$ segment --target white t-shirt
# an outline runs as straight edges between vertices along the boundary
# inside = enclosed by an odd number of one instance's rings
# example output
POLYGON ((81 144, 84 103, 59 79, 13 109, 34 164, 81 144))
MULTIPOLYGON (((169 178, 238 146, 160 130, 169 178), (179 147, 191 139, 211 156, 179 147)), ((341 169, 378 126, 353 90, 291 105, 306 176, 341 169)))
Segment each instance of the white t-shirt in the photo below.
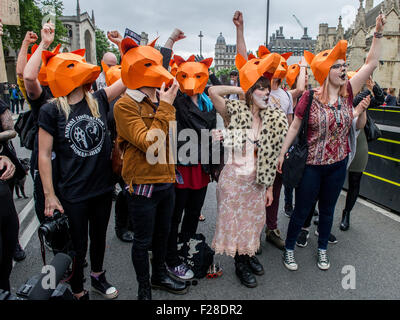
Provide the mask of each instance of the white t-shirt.
POLYGON ((276 99, 276 103, 280 105, 281 109, 285 112, 286 116, 294 113, 293 108, 293 99, 291 93, 283 90, 284 89, 279 88, 276 90, 272 90, 270 94, 270 96, 276 99))

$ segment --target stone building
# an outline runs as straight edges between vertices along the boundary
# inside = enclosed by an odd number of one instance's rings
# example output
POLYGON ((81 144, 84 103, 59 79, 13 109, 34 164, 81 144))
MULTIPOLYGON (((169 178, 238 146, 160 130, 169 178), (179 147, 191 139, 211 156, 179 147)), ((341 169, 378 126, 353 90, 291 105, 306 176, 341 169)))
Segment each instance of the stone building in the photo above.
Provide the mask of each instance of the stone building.
POLYGON ((313 53, 315 49, 316 41, 312 39, 307 33, 307 28, 304 28, 304 35, 299 39, 294 39, 291 36, 288 40, 283 34, 283 27, 281 26, 279 30, 276 30, 276 33, 272 34, 270 38, 268 47, 271 52, 275 52, 281 54, 288 52, 293 52, 293 56, 302 56, 305 49, 313 53))
POLYGON ((68 31, 68 35, 64 38, 65 43, 62 47, 61 51, 66 52, 73 51, 78 49, 85 48, 86 50, 86 61, 93 64, 97 64, 96 53, 96 42, 95 29, 96 31, 94 13, 93 9, 91 17, 87 12, 81 13, 80 7, 79 0, 77 0, 76 16, 61 16, 60 19, 68 31))
POLYGON ((236 50, 236 45, 227 45, 225 39, 222 34, 221 32, 220 35, 217 39, 217 41, 215 47, 215 70, 216 72, 222 69, 229 68, 235 66, 235 61, 237 49, 236 50))
POLYGON ((372 42, 377 17, 382 9, 386 16, 387 20, 385 27, 380 63, 374 73, 374 80, 378 82, 382 87, 389 87, 400 88, 400 82, 400 0, 384 0, 374 7, 374 0, 367 0, 364 7, 364 0, 360 0, 360 2, 356 18, 349 29, 344 32, 342 26, 340 17, 338 28, 330 27, 325 23, 320 24, 319 33, 317 40, 316 53, 331 48, 340 40, 344 39, 348 40, 348 56, 349 70, 353 71, 359 69, 364 63, 372 42))

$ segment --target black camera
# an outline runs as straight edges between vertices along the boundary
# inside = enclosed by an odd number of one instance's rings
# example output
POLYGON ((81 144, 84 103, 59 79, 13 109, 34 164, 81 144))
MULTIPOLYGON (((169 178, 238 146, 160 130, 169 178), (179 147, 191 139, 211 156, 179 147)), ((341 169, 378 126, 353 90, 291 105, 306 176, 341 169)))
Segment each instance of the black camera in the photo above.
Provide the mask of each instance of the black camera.
POLYGON ((68 254, 72 249, 72 243, 69 231, 69 223, 67 215, 63 214, 55 209, 53 217, 49 218, 47 217, 43 223, 39 226, 38 233, 40 241, 44 240, 52 249, 55 253, 62 252, 68 254))

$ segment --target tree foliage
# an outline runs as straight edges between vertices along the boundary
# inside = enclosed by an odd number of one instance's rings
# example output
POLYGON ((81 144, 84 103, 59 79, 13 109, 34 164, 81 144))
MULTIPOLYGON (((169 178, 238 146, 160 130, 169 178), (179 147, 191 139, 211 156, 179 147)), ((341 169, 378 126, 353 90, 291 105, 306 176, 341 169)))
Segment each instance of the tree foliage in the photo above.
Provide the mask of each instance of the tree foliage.
POLYGON ((238 72, 237 68, 234 66, 233 66, 229 68, 225 68, 220 70, 216 72, 216 75, 221 81, 223 83, 227 82, 227 78, 228 79, 231 72, 234 71, 238 72))
POLYGON ((66 29, 59 18, 62 14, 63 8, 63 2, 60 0, 19 0, 20 18, 20 26, 14 26, 8 25, 4 26, 4 32, 5 36, 3 38, 5 48, 10 47, 16 51, 18 51, 21 45, 27 31, 33 31, 39 36, 38 43, 40 42, 40 33, 42 26, 42 21, 46 14, 48 13, 41 9, 45 6, 52 6, 55 8, 56 16, 56 23, 55 40, 53 43, 53 47, 59 43, 63 43, 63 38, 67 33, 66 29))

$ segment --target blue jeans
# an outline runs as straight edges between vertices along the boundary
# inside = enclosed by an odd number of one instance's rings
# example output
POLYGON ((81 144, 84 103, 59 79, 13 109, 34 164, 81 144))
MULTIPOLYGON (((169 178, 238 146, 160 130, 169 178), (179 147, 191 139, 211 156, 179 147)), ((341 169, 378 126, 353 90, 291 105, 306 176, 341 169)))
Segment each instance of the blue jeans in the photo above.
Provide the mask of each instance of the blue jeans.
POLYGON ((286 186, 284 186, 284 193, 285 205, 293 205, 293 188, 286 186))
POLYGON ((328 241, 332 226, 335 207, 345 180, 346 172, 347 158, 339 162, 329 165, 323 165, 319 166, 311 165, 306 165, 300 185, 296 190, 296 201, 294 210, 289 223, 285 247, 289 250, 294 250, 295 244, 298 236, 317 198, 319 199, 319 224, 318 228, 319 232, 318 248, 327 250, 328 241))

